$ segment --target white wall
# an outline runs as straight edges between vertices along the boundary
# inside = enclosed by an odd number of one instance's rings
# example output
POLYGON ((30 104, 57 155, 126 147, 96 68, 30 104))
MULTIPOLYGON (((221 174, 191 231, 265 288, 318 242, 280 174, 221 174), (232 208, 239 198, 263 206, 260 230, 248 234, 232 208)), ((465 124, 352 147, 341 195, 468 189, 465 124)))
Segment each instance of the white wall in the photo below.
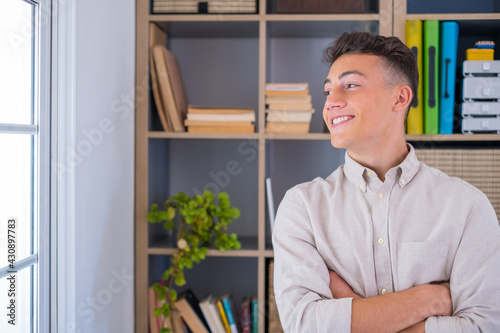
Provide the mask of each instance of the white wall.
POLYGON ((77 332, 134 332, 134 280, 133 251, 134 245, 133 228, 134 194, 134 110, 133 105, 135 81, 134 77, 135 59, 135 0, 77 1, 76 14, 76 152, 76 235, 76 280, 77 332))

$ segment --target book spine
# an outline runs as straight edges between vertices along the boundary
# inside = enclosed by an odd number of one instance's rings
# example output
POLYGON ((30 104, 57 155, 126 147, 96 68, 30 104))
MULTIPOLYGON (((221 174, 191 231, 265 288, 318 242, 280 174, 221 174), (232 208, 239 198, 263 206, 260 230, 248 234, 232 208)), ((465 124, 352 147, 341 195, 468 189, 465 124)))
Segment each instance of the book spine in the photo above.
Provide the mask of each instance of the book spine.
POLYGON ((254 298, 253 297, 251 305, 252 307, 251 315, 252 319, 252 333, 258 333, 258 301, 254 298))
POLYGON ((424 133, 424 109, 423 107, 424 103, 423 84, 424 80, 423 61, 423 26, 421 20, 410 20, 406 22, 406 41, 407 45, 415 55, 419 74, 419 79, 418 90, 413 92, 417 97, 410 109, 407 118, 407 133, 420 135, 424 133))
POLYGON ((458 24, 455 22, 442 22, 440 28, 441 37, 440 54, 441 88, 439 92, 439 107, 439 134, 452 134, 453 132, 454 115, 455 107, 455 93, 456 71, 458 40, 458 24))
POLYGON ((238 333, 238 331, 234 318, 235 318, 232 312, 230 301, 230 299, 228 298, 226 298, 222 300, 224 308, 227 318, 231 332, 232 333, 238 333))
POLYGON ((247 299, 242 302, 241 309, 241 313, 242 333, 251 333, 251 316, 250 303, 248 299, 247 299))
POLYGON ((228 321, 222 302, 219 300, 218 299, 217 303, 224 326, 226 330, 226 333, 231 333, 231 330, 228 321))
POLYGON ((424 22, 424 46, 425 50, 424 59, 424 66, 425 70, 424 75, 424 96, 425 100, 424 109, 424 134, 438 134, 439 130, 439 97, 438 93, 439 85, 439 21, 435 20, 428 20, 424 22))

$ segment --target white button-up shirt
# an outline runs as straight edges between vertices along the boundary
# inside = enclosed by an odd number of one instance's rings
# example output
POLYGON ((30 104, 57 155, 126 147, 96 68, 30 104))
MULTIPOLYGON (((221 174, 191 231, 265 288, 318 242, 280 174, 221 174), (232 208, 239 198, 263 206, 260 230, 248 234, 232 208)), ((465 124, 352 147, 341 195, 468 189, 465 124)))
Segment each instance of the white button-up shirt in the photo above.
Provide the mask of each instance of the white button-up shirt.
POLYGON ((425 332, 500 332, 500 230, 495 212, 486 196, 473 186, 457 178, 451 177, 418 161, 413 148, 409 145, 409 154, 400 165, 389 170, 383 183, 374 171, 364 167, 346 155, 346 163, 325 179, 320 178, 295 186, 287 192, 278 209, 273 234, 274 258, 274 289, 282 325, 286 332, 350 332, 352 298, 333 299, 329 287, 329 270, 335 271, 363 298, 404 290, 419 285, 437 281, 449 281, 454 311, 452 317, 431 317, 426 320, 425 332))

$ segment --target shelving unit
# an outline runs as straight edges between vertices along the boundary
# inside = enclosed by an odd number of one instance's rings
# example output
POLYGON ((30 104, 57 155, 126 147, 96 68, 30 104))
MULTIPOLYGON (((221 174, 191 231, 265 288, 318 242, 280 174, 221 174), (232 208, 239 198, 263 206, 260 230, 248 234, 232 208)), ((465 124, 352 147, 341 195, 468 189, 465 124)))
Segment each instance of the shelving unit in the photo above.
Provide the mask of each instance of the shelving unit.
MULTIPOLYGON (((150 14, 150 0, 137 0, 136 35, 136 108, 135 219, 136 227, 135 332, 148 332, 147 287, 159 277, 168 264, 169 256, 173 254, 172 242, 161 226, 149 225, 146 219, 150 204, 159 203, 181 190, 191 195, 207 186, 229 192, 233 205, 239 207, 243 215, 231 225, 230 231, 238 233, 243 245, 241 250, 222 253, 210 250, 206 260, 187 274, 186 279, 197 295, 233 293, 235 301, 239 305, 241 295, 257 294, 259 302, 259 332, 265 332, 266 310, 267 261, 273 257, 266 207, 265 178, 270 176, 273 180, 275 207, 279 204, 285 190, 298 183, 319 176, 325 177, 343 162, 343 151, 331 147, 329 134, 323 132, 322 108, 324 100, 322 82, 328 71, 327 67, 321 63, 321 51, 335 38, 345 31, 364 30, 404 38, 404 22, 408 19, 450 19, 482 24, 496 22, 500 32, 500 14, 407 14, 405 0, 379 0, 379 14, 306 14, 300 15, 268 14, 266 0, 259 0, 259 13, 235 15, 168 15, 150 14), (161 131, 149 88, 149 23, 155 23, 168 33, 167 47, 178 57, 190 104, 242 107, 256 109, 256 133, 178 133, 161 131), (308 82, 316 112, 311 123, 311 134, 265 134, 265 115, 264 90, 266 82, 308 82), (213 175, 224 171, 228 161, 236 161, 241 168, 241 173, 225 182, 213 175)), ((458 135, 408 136, 408 141, 428 142, 443 141, 500 142, 500 135, 458 135)))

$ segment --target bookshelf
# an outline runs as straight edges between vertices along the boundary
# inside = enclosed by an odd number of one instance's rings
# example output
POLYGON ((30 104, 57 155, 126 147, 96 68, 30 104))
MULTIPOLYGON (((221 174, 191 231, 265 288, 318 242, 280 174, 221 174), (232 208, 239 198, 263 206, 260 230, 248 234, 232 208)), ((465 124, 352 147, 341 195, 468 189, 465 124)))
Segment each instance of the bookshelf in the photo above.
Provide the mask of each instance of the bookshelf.
MULTIPOLYGON (((200 299, 209 293, 220 295, 231 291, 237 306, 243 297, 257 294, 259 302, 259 332, 266 332, 266 315, 267 263, 273 257, 267 213, 265 187, 265 177, 273 178, 274 202, 277 207, 286 190, 297 183, 309 180, 317 176, 326 176, 343 162, 343 151, 331 147, 329 134, 324 133, 321 113, 324 99, 322 85, 329 68, 321 63, 321 51, 336 37, 345 31, 362 30, 405 38, 405 20, 410 19, 425 19, 456 20, 468 27, 464 42, 473 38, 476 27, 484 28, 494 26, 493 33, 486 28, 483 35, 497 38, 500 30, 500 13, 407 13, 407 5, 405 0, 379 0, 378 13, 358 14, 268 14, 266 0, 259 0, 259 12, 255 14, 230 14, 182 15, 150 14, 150 0, 136 0, 136 116, 135 139, 136 147, 135 170, 135 265, 136 269, 135 290, 135 332, 148 332, 147 287, 160 277, 174 251, 171 240, 160 225, 149 225, 146 218, 150 205, 155 202, 160 204, 168 197, 180 191, 190 194, 206 186, 229 192, 234 205, 241 209, 242 216, 231 225, 230 232, 237 232, 242 242, 242 250, 225 252, 209 251, 207 259, 187 273, 186 279, 200 299), (249 108, 256 109, 256 133, 178 133, 161 131, 148 81, 149 69, 149 23, 155 23, 168 33, 167 47, 178 57, 190 104, 249 108), (307 134, 265 134, 265 114, 264 89, 266 82, 308 82, 316 112, 311 123, 311 132, 307 134), (241 173, 231 178, 227 184, 217 183, 213 175, 223 171, 228 161, 236 161, 241 168, 241 173)), ((486 142, 500 143, 500 135, 455 135, 407 136, 408 141, 425 143, 450 142, 459 145, 465 141, 480 145, 486 142)))

